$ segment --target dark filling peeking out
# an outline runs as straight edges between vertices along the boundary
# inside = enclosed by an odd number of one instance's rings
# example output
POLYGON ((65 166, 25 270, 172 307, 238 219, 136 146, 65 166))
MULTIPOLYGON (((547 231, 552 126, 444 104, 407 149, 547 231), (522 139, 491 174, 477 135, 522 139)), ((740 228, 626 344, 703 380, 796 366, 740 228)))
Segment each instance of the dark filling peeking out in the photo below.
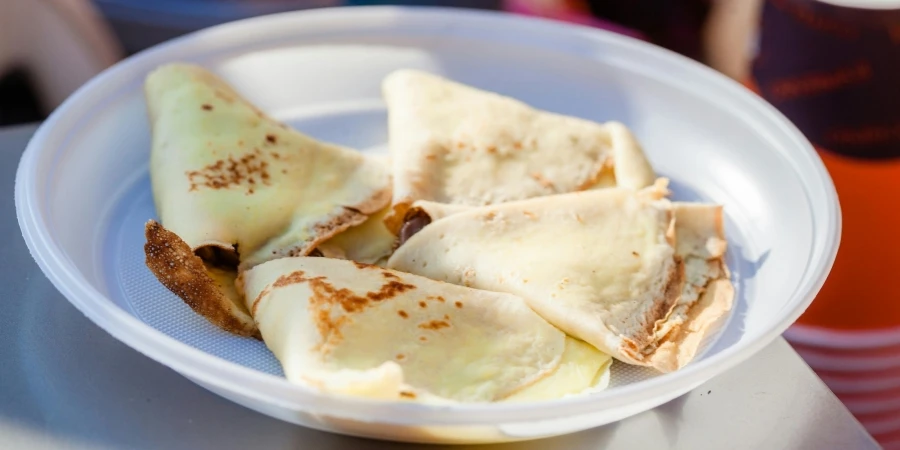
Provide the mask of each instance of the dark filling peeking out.
POLYGON ((227 249, 216 246, 206 246, 198 248, 194 253, 199 257, 208 265, 225 270, 232 270, 236 272, 238 266, 240 262, 236 243, 232 249, 227 249))
POLYGON ((401 227, 399 237, 399 244, 402 245, 413 236, 426 226, 432 222, 431 217, 424 211, 420 209, 413 209, 408 212, 401 227))

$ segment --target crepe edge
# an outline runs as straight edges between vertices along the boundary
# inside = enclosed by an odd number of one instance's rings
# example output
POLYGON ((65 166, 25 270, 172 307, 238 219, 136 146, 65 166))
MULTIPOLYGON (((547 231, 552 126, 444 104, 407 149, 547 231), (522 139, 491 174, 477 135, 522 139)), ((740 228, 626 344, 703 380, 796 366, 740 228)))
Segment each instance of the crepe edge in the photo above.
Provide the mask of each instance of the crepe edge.
POLYGON ((645 366, 652 365, 643 350, 654 344, 654 335, 659 323, 665 321, 676 307, 681 297, 686 279, 684 260, 678 256, 673 256, 673 263, 667 275, 667 280, 661 296, 663 301, 658 302, 644 315, 646 328, 639 330, 639 334, 630 336, 620 335, 621 340, 617 353, 626 363, 645 366))
POLYGON ((657 177, 639 141, 625 125, 615 120, 604 124, 609 132, 612 141, 614 162, 612 168, 616 181, 617 186, 633 189, 640 189, 653 185, 657 177))
POLYGON ((178 235, 168 230, 153 219, 145 224, 145 264, 156 277, 166 288, 177 296, 195 312, 217 327, 237 335, 261 339, 261 335, 253 318, 238 306, 243 303, 242 299, 229 299, 208 272, 204 263, 178 235))
MULTIPOLYGON (((722 205, 704 205, 707 207, 712 206, 711 215, 704 215, 700 221, 694 214, 688 216, 687 223, 702 235, 707 235, 720 241, 714 252, 707 248, 707 262, 717 262, 719 266, 719 274, 717 278, 711 279, 705 285, 697 300, 687 307, 686 316, 683 322, 675 326, 658 341, 658 345, 649 359, 650 365, 664 373, 675 371, 692 361, 699 350, 704 339, 716 329, 720 321, 733 307, 735 293, 729 269, 724 260, 727 243, 725 236, 723 210, 722 205)), ((678 217, 678 211, 682 211, 682 219, 686 218, 683 213, 693 213, 701 204, 675 202, 672 207, 678 217)))
POLYGON ((364 201, 352 206, 341 206, 345 211, 341 214, 335 215, 328 220, 314 225, 316 233, 316 237, 309 242, 303 256, 305 256, 319 245, 352 227, 360 225, 370 217, 389 205, 392 191, 389 185, 377 191, 364 201))
POLYGON ((269 261, 286 257, 307 256, 315 250, 318 246, 339 234, 366 221, 370 216, 378 212, 389 204, 392 190, 389 184, 374 193, 363 201, 354 205, 340 205, 341 213, 328 215, 324 220, 311 224, 312 237, 305 240, 293 246, 282 248, 271 254, 261 255, 260 250, 255 251, 245 259, 243 259, 238 267, 238 272, 242 272, 269 261))
POLYGON ((728 278, 719 278, 709 282, 698 300, 688 310, 686 320, 681 324, 673 328, 662 340, 650 358, 650 364, 659 371, 666 373, 677 370, 689 363, 696 355, 704 338, 713 331, 720 319, 730 311, 733 305, 734 293, 734 286, 728 278))
POLYGON ((315 238, 308 243, 304 256, 326 241, 351 228, 362 224, 370 217, 389 205, 391 200, 392 189, 389 184, 387 186, 375 192, 366 200, 356 205, 350 206, 343 206, 344 213, 335 216, 323 223, 317 224, 314 227, 317 233, 315 238))

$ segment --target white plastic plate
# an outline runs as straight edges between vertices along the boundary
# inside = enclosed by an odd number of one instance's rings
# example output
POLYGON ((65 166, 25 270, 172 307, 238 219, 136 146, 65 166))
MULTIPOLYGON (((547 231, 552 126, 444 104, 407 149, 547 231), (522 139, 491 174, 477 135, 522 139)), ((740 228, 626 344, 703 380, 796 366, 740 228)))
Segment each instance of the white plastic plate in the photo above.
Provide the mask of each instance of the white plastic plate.
POLYGON ((43 124, 25 152, 17 175, 16 202, 21 229, 35 259, 57 288, 89 318, 118 339, 224 397, 271 416, 318 429, 378 438, 424 442, 498 442, 558 435, 605 424, 654 407, 680 395, 755 354, 785 330, 810 303, 831 267, 839 242, 840 216, 833 185, 812 147, 782 115, 741 86, 692 61, 644 43, 589 28, 486 12, 388 7, 312 10, 252 19, 204 30, 139 54, 107 70, 78 91, 43 124), (274 359, 261 343, 231 336, 212 327, 162 287, 143 265, 142 223, 155 216, 147 172, 150 138, 141 85, 146 74, 160 64, 172 61, 197 62, 218 73, 258 106, 309 135, 361 149, 383 149, 386 142, 386 113, 380 97, 380 80, 393 69, 409 67, 432 71, 462 82, 518 98, 537 107, 599 121, 620 120, 635 131, 659 173, 670 178, 676 198, 724 203, 727 215, 728 260, 737 290, 735 309, 717 339, 689 366, 665 376, 615 363, 611 388, 598 394, 537 403, 436 406, 390 403, 325 395, 285 381, 274 359))

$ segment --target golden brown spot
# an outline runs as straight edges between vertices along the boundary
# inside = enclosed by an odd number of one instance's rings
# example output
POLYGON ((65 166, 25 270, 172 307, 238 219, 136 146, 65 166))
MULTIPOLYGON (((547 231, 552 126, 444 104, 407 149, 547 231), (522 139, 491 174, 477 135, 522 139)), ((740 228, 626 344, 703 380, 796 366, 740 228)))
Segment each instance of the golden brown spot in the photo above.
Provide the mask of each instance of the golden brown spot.
POLYGON ((466 147, 466 144, 462 142, 458 142, 457 145, 457 147, 461 149, 466 147))
POLYGON ((375 292, 370 292, 366 294, 367 298, 373 301, 380 301, 394 297, 409 290, 415 289, 415 286, 397 281, 390 281, 381 287, 379 291, 375 292))
POLYGON ((578 222, 583 224, 584 223, 583 219, 579 214, 575 214, 575 217, 578 222))
POLYGON ((550 189, 555 189, 554 184, 549 180, 545 178, 542 174, 536 172, 531 174, 530 173, 531 179, 532 178, 542 186, 542 187, 550 189))
POLYGON ((433 154, 430 154, 426 155, 426 157, 427 160, 432 160, 432 161, 437 159, 437 156, 433 154))
POLYGON ((407 357, 403 354, 397 354, 395 357, 396 360, 401 361, 405 359, 407 357))
MULTIPOLYGON (((348 318, 344 316, 336 318, 332 318, 329 310, 325 309, 318 309, 315 313, 317 329, 322 337, 322 343, 316 347, 324 353, 328 353, 330 348, 342 340, 343 336, 340 329, 347 322, 348 318)), ((309 308, 312 309, 312 304, 309 308)))
POLYGON ((399 395, 402 397, 407 398, 414 399, 416 398, 416 394, 412 392, 404 391, 400 391, 399 395))
POLYGON ((276 152, 272 152, 271 155, 273 158, 277 160, 280 159, 280 154, 276 152))
MULTIPOLYGON (((373 303, 393 297, 409 289, 414 289, 414 286, 392 281, 384 285, 376 292, 369 292, 364 296, 360 296, 345 288, 337 288, 326 281, 324 277, 306 278, 301 270, 281 277, 272 285, 278 287, 299 282, 307 282, 314 294, 310 297, 308 306, 313 316, 317 317, 316 326, 325 343, 332 343, 337 340, 341 339, 340 327, 349 319, 345 316, 334 319, 330 316, 334 306, 340 306, 345 312, 352 313, 361 311, 373 303)), ((401 318, 405 312, 397 311, 401 318)))
POLYGON ((522 143, 518 141, 516 141, 515 143, 514 141, 513 147, 518 150, 522 149, 522 143))
POLYGON ((640 256, 638 252, 634 251, 632 251, 632 255, 636 257, 639 257, 640 256))
POLYGON ((283 174, 287 174, 287 170, 286 169, 282 169, 281 172, 283 174))
POLYGON ((419 328, 431 330, 437 330, 451 326, 449 323, 443 320, 432 320, 432 321, 421 323, 418 326, 419 328))
POLYGON ((450 318, 449 315, 446 314, 443 316, 444 320, 449 322, 450 318))
POLYGON ((271 144, 276 144, 277 142, 277 136, 273 134, 267 134, 266 137, 266 141, 271 144))
POLYGON ((592 188, 605 178, 610 178, 614 180, 615 174, 614 176, 615 160, 611 157, 607 157, 597 170, 578 186, 574 190, 580 191, 592 188))
POLYGON ((359 262, 355 261, 351 261, 354 266, 361 270, 373 268, 378 269, 380 267, 369 264, 359 262))
POLYGON ((257 311, 258 307, 258 305, 262 299, 264 297, 270 292, 268 285, 267 287, 262 290, 254 300, 252 303, 251 310, 252 315, 255 315, 257 311))
POLYGON ((399 310, 398 313, 399 316, 405 319, 409 317, 407 313, 403 310, 399 310))
POLYGON ((368 292, 365 297, 357 295, 347 288, 338 289, 326 281, 324 277, 307 278, 302 271, 298 271, 279 277, 271 286, 276 287, 282 287, 297 283, 308 282, 313 291, 313 296, 316 300, 339 305, 347 312, 356 312, 360 311, 372 302, 378 302, 395 296, 411 289, 415 289, 415 286, 394 281, 384 284, 377 292, 368 292))
POLYGON ((382 276, 386 279, 392 279, 399 280, 399 277, 396 275, 388 271, 382 271, 382 276))
POLYGON ((418 341, 425 342, 427 341, 427 337, 423 336, 420 336, 418 341))
POLYGON ((426 308, 427 306, 427 304, 423 301, 421 301, 418 303, 421 308, 426 308))
POLYGON ((441 296, 429 296, 428 299, 430 300, 434 300, 440 302, 445 302, 445 299, 441 296))
POLYGON ((523 214, 527 217, 532 219, 536 219, 537 217, 533 212, 529 211, 523 211, 523 214))
POLYGON ((457 308, 462 308, 463 306, 462 302, 458 301, 457 301, 454 303, 457 308))
POLYGON ((203 104, 202 107, 202 109, 206 111, 210 111, 213 110, 213 106, 209 104, 203 104))
POLYGON ((493 145, 491 145, 486 148, 486 149, 488 153, 495 154, 497 150, 497 147, 493 145))
POLYGON ((492 211, 491 211, 486 214, 485 214, 484 218, 487 220, 491 220, 495 218, 496 217, 496 213, 492 211))
POLYGON ((208 165, 199 170, 187 171, 186 174, 190 183, 190 191, 194 191, 202 187, 213 189, 226 189, 243 185, 247 186, 249 193, 253 192, 252 186, 255 182, 255 176, 261 178, 264 184, 268 185, 269 174, 267 170, 268 163, 261 160, 259 150, 254 151, 236 159, 232 156, 208 165))
POLYGON ((286 275, 283 275, 276 279, 272 286, 277 288, 308 281, 309 279, 305 277, 305 273, 302 271, 296 271, 286 275))

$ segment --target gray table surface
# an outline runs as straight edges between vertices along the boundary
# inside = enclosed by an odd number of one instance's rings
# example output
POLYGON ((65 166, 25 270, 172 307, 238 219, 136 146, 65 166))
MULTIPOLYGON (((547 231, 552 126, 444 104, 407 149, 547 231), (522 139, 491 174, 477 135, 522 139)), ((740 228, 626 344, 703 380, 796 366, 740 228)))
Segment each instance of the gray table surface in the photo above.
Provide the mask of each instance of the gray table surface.
MULTIPOLYGON (((124 448, 147 449, 335 448, 372 449, 410 448, 415 446, 338 436, 291 425, 248 410, 204 390, 173 371, 122 344, 91 323, 57 292, 31 259, 16 221, 13 197, 14 177, 19 158, 35 127, 0 128, 0 235, 9 237, 0 251, 0 412, 0 449, 124 448)), ((655 409, 609 425, 563 437, 488 447, 499 449, 875 449, 879 446, 783 339, 779 339, 753 358, 685 395, 655 409)))

